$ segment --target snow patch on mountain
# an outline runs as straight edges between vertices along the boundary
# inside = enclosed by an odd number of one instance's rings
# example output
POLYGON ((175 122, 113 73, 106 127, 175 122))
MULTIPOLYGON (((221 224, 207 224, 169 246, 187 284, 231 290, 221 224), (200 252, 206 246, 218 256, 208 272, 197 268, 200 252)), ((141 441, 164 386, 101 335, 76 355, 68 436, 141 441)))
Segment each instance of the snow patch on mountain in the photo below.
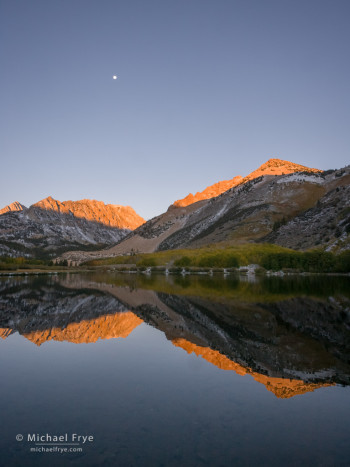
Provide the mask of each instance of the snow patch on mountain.
POLYGON ((325 183, 325 181, 321 176, 305 174, 301 173, 295 173, 290 175, 286 175, 278 180, 277 181, 278 184, 297 182, 307 182, 311 183, 320 184, 321 185, 325 183))

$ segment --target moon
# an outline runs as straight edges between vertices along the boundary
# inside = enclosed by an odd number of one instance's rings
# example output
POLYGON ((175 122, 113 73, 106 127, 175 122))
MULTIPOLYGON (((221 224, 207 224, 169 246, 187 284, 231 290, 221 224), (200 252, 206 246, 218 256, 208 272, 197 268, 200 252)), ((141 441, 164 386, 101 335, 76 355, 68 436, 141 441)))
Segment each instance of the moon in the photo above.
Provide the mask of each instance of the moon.
POLYGON ((117 79, 117 75, 113 75, 113 80, 116 80, 117 79))

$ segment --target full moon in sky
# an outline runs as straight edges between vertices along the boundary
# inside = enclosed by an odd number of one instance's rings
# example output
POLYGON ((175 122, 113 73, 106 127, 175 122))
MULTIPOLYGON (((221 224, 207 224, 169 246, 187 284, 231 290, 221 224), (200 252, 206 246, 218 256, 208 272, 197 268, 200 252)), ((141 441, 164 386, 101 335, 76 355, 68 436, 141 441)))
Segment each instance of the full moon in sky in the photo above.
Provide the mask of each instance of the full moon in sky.
POLYGON ((116 80, 117 79, 117 75, 113 75, 113 80, 116 80))

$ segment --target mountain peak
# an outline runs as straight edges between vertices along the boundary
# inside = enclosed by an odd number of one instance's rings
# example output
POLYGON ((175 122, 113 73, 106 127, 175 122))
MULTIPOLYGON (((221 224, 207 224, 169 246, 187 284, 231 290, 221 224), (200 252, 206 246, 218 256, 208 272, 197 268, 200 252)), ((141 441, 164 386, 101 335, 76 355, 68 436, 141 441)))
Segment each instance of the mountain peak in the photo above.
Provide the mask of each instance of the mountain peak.
POLYGON ((53 209, 57 210, 57 207, 60 202, 56 200, 51 196, 47 196, 49 197, 43 199, 36 203, 31 206, 32 207, 38 207, 44 209, 53 209))
POLYGON ((2 209, 0 211, 0 215, 10 212, 17 212, 26 209, 26 207, 17 201, 14 202, 6 206, 2 209))
POLYGON ((96 200, 84 199, 77 201, 60 201, 48 196, 48 197, 32 205, 30 209, 35 209, 37 208, 49 211, 55 211, 62 214, 73 215, 79 218, 83 218, 89 221, 98 222, 110 227, 118 227, 118 228, 134 230, 145 222, 143 218, 137 214, 133 208, 126 206, 107 204, 101 201, 96 200))
POLYGON ((259 171, 263 172, 264 171, 269 170, 271 175, 280 175, 290 173, 307 171, 308 172, 322 172, 321 170, 305 166, 288 161, 276 158, 271 158, 263 164, 255 171, 248 175, 249 179, 254 174, 258 173, 259 171))
POLYGON ((263 175, 280 175, 298 172, 322 172, 321 170, 307 167, 302 165, 293 163, 288 161, 276 158, 271 158, 263 164, 257 169, 244 178, 239 175, 229 180, 218 182, 208 187, 201 192, 198 192, 194 195, 191 193, 184 198, 174 202, 173 205, 177 207, 184 207, 202 200, 204 200, 216 197, 230 189, 238 185, 263 175))

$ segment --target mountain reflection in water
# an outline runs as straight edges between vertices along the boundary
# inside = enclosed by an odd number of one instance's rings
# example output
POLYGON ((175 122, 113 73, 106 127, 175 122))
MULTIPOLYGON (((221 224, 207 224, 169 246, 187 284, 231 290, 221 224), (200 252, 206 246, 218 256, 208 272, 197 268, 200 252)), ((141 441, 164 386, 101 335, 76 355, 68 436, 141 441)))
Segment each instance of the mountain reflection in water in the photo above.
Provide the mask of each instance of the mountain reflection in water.
POLYGON ((0 336, 4 339, 16 332, 39 346, 50 340, 78 343, 93 343, 99 339, 126 338, 142 321, 160 330, 173 345, 201 357, 222 370, 233 371, 240 375, 250 375, 279 398, 286 398, 312 391, 320 387, 337 384, 350 385, 350 356, 349 277, 324 277, 263 278, 254 282, 243 281, 236 277, 206 277, 106 275, 85 275, 59 277, 7 277, 0 280, 0 336))

